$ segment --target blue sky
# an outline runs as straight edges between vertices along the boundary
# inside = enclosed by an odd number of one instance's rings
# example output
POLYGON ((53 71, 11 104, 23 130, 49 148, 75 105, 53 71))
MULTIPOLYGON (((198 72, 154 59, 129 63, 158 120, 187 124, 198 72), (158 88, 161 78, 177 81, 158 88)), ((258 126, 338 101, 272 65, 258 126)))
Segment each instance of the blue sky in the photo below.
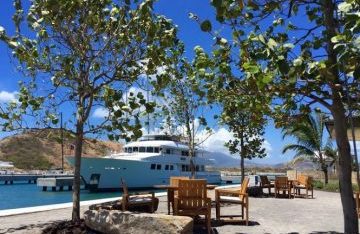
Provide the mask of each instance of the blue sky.
MULTIPOLYGON (((215 11, 210 5, 208 0, 160 0, 155 6, 156 12, 164 15, 173 20, 174 24, 178 25, 180 39, 185 43, 187 57, 191 59, 193 54, 193 48, 197 45, 203 47, 206 51, 210 51, 213 43, 212 37, 201 31, 196 23, 188 17, 189 12, 195 13, 197 15, 202 19, 209 19, 214 22, 215 11)), ((0 44, 0 99, 5 100, 11 98, 11 94, 17 90, 17 81, 21 78, 21 74, 17 72, 11 61, 11 54, 3 44, 0 44)), ((283 141, 280 130, 274 128, 274 126, 271 122, 266 128, 265 138, 267 142, 266 146, 268 150, 269 155, 267 158, 254 161, 264 163, 277 163, 287 161, 292 158, 293 153, 289 153, 285 155, 281 153, 283 146, 289 142, 289 140, 283 141)), ((0 10, 0 25, 8 31, 13 31, 13 26, 11 18, 13 13, 12 0, 2 0, 0 10)), ((224 139, 224 129, 216 129, 216 134, 214 142, 221 145, 222 139, 224 139)), ((215 24, 215 28, 219 28, 221 30, 220 26, 215 24)))

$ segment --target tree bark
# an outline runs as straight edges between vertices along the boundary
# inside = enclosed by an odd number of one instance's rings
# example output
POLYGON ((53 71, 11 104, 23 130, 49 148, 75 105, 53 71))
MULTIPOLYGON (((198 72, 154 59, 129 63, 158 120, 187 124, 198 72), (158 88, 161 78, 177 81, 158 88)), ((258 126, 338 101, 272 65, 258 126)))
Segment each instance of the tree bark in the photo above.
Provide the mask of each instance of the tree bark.
POLYGON ((72 199, 73 197, 73 201, 72 220, 74 222, 79 222, 80 220, 80 181, 81 157, 82 153, 83 137, 83 133, 84 123, 82 119, 82 117, 78 116, 77 118, 76 129, 75 146, 74 167, 75 165, 74 171, 73 192, 72 199))
POLYGON ((327 44, 326 49, 328 56, 328 70, 331 75, 327 76, 326 78, 330 82, 332 91, 332 107, 330 108, 334 119, 334 125, 336 136, 336 141, 339 154, 339 179, 340 195, 343 209, 344 219, 344 233, 358 233, 358 220, 353 192, 351 179, 352 159, 350 152, 350 147, 347 132, 347 125, 345 113, 345 108, 341 98, 341 89, 338 85, 342 83, 339 76, 338 61, 338 56, 336 50, 334 50, 334 45, 330 39, 338 34, 340 28, 336 16, 338 14, 336 4, 333 0, 323 0, 321 1, 323 16, 324 14, 324 20, 326 43, 327 44))
POLYGON ((241 137, 240 142, 241 140, 240 144, 241 142, 241 152, 240 154, 241 158, 240 162, 241 172, 241 183, 243 183, 245 176, 244 160, 245 155, 244 154, 244 144, 243 137, 241 137))
POLYGON ((355 201, 353 195, 352 183, 351 179, 352 163, 352 157, 351 157, 349 141, 347 135, 347 125, 344 106, 341 102, 340 97, 334 100, 332 113, 334 118, 334 124, 336 136, 336 140, 337 146, 339 153, 339 179, 340 195, 343 209, 344 219, 344 233, 359 233, 358 224, 358 220, 355 201))
POLYGON ((328 172, 327 168, 325 169, 324 167, 323 171, 324 175, 324 183, 327 184, 328 184, 328 172))

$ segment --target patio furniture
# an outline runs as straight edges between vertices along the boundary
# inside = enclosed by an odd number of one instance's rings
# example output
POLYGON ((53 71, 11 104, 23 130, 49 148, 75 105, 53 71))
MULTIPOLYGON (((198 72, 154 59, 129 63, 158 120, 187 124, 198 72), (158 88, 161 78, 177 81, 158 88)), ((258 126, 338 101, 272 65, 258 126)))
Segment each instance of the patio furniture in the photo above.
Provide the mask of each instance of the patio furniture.
POLYGON ((294 196, 297 195, 301 195, 301 189, 305 189, 306 191, 305 198, 307 198, 309 197, 308 192, 310 189, 311 193, 311 198, 313 198, 313 190, 312 181, 312 177, 304 175, 299 175, 297 180, 294 184, 293 186, 294 190, 294 196))
POLYGON ((207 184, 206 180, 200 179, 180 179, 178 182, 178 189, 177 193, 174 198, 174 215, 197 217, 199 215, 204 215, 208 232, 209 234, 211 230, 211 199, 207 197, 207 189, 206 184, 207 184))
POLYGON ((268 193, 270 196, 271 192, 271 188, 274 188, 274 183, 271 183, 268 179, 268 177, 264 175, 260 175, 260 186, 262 189, 267 188, 268 188, 268 193))
POLYGON ((275 187, 274 185, 275 191, 275 198, 277 198, 281 191, 284 193, 288 192, 287 193, 289 198, 291 198, 291 188, 292 184, 293 183, 289 182, 288 177, 284 176, 277 176, 275 179, 275 187))
POLYGON ((189 179, 189 177, 170 177, 170 186, 167 190, 167 198, 168 214, 170 214, 170 204, 171 206, 174 214, 174 197, 176 192, 175 190, 177 189, 171 189, 170 187, 178 187, 179 185, 179 180, 182 179, 189 179))
POLYGON ((247 189, 249 183, 249 179, 247 176, 243 181, 240 188, 217 189, 215 190, 216 208, 216 219, 218 220, 222 217, 227 217, 231 218, 236 217, 242 217, 243 220, 245 220, 247 226, 248 224, 248 218, 249 202, 248 198, 247 189), (241 206, 241 215, 220 215, 220 204, 223 203, 231 203, 240 204, 241 206), (245 214, 246 214, 244 217, 244 209, 246 210, 245 214))
POLYGON ((354 196, 356 203, 356 209, 358 216, 359 219, 360 217, 360 192, 356 192, 355 191, 354 196))
POLYGON ((121 182, 123 190, 121 205, 123 211, 134 211, 145 212, 154 213, 157 209, 159 203, 159 199, 155 197, 155 196, 154 192, 146 192, 139 194, 140 193, 134 194, 129 194, 127 185, 123 179, 121 179, 121 182))

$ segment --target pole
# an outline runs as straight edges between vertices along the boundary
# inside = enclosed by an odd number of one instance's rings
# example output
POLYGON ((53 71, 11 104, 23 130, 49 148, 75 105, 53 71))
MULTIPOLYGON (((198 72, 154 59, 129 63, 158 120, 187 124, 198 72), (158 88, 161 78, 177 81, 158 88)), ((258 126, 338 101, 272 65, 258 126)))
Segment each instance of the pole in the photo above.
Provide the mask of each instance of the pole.
POLYGON ((63 126, 63 115, 61 111, 60 116, 60 123, 61 127, 60 125, 61 137, 61 149, 62 165, 62 172, 64 172, 64 141, 63 126))

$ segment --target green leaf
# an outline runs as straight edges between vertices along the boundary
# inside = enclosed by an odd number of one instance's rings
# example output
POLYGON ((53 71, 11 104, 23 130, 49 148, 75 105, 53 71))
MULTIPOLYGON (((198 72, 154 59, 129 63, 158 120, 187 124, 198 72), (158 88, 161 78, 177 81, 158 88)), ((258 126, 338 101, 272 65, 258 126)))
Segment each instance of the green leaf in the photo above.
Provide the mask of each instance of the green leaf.
POLYGON ((278 44, 274 39, 270 38, 267 44, 270 49, 272 50, 276 49, 275 48, 278 44))
POLYGON ((211 0, 211 4, 216 8, 221 7, 222 3, 222 0, 211 0))
POLYGON ((211 22, 208 20, 206 20, 202 22, 200 26, 202 31, 207 32, 211 32, 212 28, 211 22))
POLYGON ((358 80, 360 80, 360 67, 358 67, 354 70, 353 75, 353 77, 358 80))

